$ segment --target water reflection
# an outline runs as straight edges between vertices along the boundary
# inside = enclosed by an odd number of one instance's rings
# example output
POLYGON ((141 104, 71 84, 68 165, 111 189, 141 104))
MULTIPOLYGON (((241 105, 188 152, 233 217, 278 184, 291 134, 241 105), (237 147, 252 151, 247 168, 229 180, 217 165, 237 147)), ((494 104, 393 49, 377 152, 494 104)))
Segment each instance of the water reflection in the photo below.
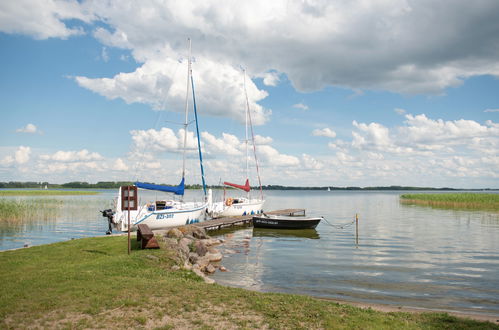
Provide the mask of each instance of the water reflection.
MULTIPOLYGON (((266 197, 265 210, 292 208, 305 208, 309 216, 324 216, 334 227, 322 222, 312 231, 295 231, 291 233, 269 229, 255 229, 248 227, 217 232, 226 242, 220 249, 224 257, 222 264, 230 271, 214 273, 213 277, 218 283, 262 291, 274 291, 313 295, 327 298, 450 310, 483 312, 499 314, 499 213, 437 209, 399 204, 399 192, 372 192, 268 191, 266 197), (356 246, 355 226, 339 228, 353 219, 359 213, 359 242, 356 246)), ((26 242, 32 245, 48 243, 80 237, 105 235, 107 223, 98 210, 111 208, 115 190, 95 196, 62 196, 63 204, 53 220, 31 222, 27 227, 0 227, 0 249, 19 248, 26 242)), ((202 198, 202 191, 188 191, 195 198, 202 198)), ((144 194, 141 198, 154 200, 157 196, 144 194)))
POLYGON ((319 239, 320 236, 316 229, 308 229, 298 230, 282 229, 260 228, 253 228, 252 237, 272 237, 277 238, 281 237, 290 238, 294 237, 298 238, 319 239))
POLYGON ((399 204, 399 194, 392 192, 336 192, 327 194, 323 192, 272 192, 273 196, 267 196, 267 209, 302 207, 307 209, 307 214, 325 216, 332 225, 342 225, 359 213, 359 244, 356 245, 355 225, 344 229, 322 223, 316 228, 318 239, 293 236, 291 240, 283 233, 261 233, 255 229, 251 232, 247 229, 232 235, 231 244, 244 243, 244 254, 233 254, 223 260, 223 264, 230 272, 213 274, 218 283, 264 291, 277 291, 348 300, 450 310, 484 312, 499 315, 499 214, 490 212, 435 209, 399 204))

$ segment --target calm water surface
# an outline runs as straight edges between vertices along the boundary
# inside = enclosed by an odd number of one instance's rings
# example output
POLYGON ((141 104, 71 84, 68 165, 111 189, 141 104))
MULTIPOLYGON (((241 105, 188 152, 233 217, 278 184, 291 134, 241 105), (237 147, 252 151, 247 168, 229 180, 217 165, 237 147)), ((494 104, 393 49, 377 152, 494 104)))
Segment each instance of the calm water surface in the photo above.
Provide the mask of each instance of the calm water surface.
MULTIPOLYGON (((327 298, 447 310, 470 311, 499 315, 499 214, 491 212, 437 209, 399 204, 399 192, 385 192, 267 191, 265 210, 288 208, 305 208, 308 215, 323 215, 330 224, 323 222, 314 230, 300 231, 279 231, 248 228, 227 232, 212 232, 225 239, 227 243, 220 248, 224 254, 223 265, 230 271, 216 273, 212 276, 218 283, 262 291, 274 291, 312 295, 327 298), (357 245, 353 221, 355 213, 359 213, 359 236, 357 245)), ((25 244, 36 245, 89 236, 102 236, 107 229, 107 222, 97 211, 111 207, 115 191, 104 191, 98 196, 63 196, 47 197, 65 200, 55 219, 35 221, 19 227, 0 226, 0 250, 19 248, 25 244)))

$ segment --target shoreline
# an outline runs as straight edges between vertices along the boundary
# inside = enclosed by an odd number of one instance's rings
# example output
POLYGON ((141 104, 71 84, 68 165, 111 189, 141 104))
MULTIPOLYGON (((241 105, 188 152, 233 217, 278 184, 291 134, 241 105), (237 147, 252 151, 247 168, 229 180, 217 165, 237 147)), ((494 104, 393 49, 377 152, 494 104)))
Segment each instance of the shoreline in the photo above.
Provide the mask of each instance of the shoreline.
POLYGON ((378 303, 376 304, 351 301, 347 300, 327 298, 311 296, 312 297, 321 300, 344 304, 364 309, 372 309, 377 311, 386 313, 395 312, 405 312, 414 314, 429 313, 446 313, 452 316, 479 321, 487 321, 499 325, 499 314, 481 313, 461 311, 441 309, 434 309, 421 307, 401 306, 391 305, 378 303))
POLYGON ((157 250, 140 250, 134 236, 131 255, 126 255, 126 238, 119 234, 107 237, 87 238, 33 246, 0 254, 0 261, 4 270, 0 278, 7 286, 0 294, 0 320, 4 316, 2 325, 22 327, 35 324, 44 327, 60 326, 93 328, 99 326, 156 328, 160 327, 183 328, 216 327, 242 328, 333 328, 337 327, 358 328, 399 328, 403 327, 426 328, 439 328, 453 325, 459 328, 472 328, 479 327, 499 329, 498 319, 491 315, 480 315, 468 313, 362 303, 336 299, 327 299, 306 295, 272 292, 263 292, 217 284, 207 284, 196 274, 179 268, 173 251, 165 248, 157 250), (123 283, 132 283, 124 288, 123 283))
MULTIPOLYGON (((314 299, 346 305, 353 307, 357 307, 365 310, 370 309, 380 312, 386 313, 397 312, 405 312, 413 314, 430 313, 445 313, 455 317, 469 319, 477 321, 488 322, 499 325, 499 313, 495 314, 453 310, 418 307, 402 305, 397 305, 377 303, 369 303, 343 299, 321 297, 305 294, 298 294, 314 299)), ((14 251, 27 249, 39 246, 44 246, 77 240, 88 239, 88 237, 84 237, 82 238, 77 238, 64 241, 30 246, 4 250, 0 250, 0 253, 10 251, 14 251)), ((261 291, 238 287, 221 284, 208 275, 206 277, 210 279, 215 283, 223 287, 239 289, 261 293, 267 293, 267 291, 261 291)), ((98 237, 120 237, 127 236, 127 233, 117 233, 98 237)), ((155 231, 155 235, 165 235, 170 229, 155 231)), ((284 294, 287 295, 292 293, 268 291, 268 293, 284 294)), ((131 240, 134 241, 136 236, 131 236, 131 240)), ((225 242, 219 243, 222 247, 225 243, 225 242)))

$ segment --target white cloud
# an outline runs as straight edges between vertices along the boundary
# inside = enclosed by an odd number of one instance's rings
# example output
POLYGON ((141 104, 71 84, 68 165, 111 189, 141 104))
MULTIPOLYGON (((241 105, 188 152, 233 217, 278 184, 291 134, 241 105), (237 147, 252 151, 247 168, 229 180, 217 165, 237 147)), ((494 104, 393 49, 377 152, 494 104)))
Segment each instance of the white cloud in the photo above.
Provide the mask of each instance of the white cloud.
POLYGON ((255 144, 258 145, 271 144, 273 141, 274 140, 270 137, 264 137, 259 135, 255 135, 255 144))
POLYGON ((469 139, 487 136, 499 137, 499 126, 491 122, 487 122, 486 125, 482 125, 472 120, 466 120, 462 119, 453 121, 433 120, 428 118, 423 114, 415 116, 407 113, 405 122, 407 125, 400 128, 400 136, 402 136, 411 143, 421 143, 430 144, 445 141, 452 143, 456 143, 463 139, 469 139))
POLYGON ((39 157, 42 160, 46 161, 65 162, 85 162, 98 160, 102 160, 103 158, 101 155, 95 152, 90 152, 85 149, 78 151, 58 151, 51 155, 44 154, 39 157))
MULTIPOLYGON (((128 103, 138 102, 148 104, 157 110, 165 110, 179 112, 184 112, 185 95, 186 91, 185 74, 179 74, 179 70, 183 73, 186 66, 185 61, 181 64, 175 59, 182 54, 170 54, 171 50, 164 50, 165 54, 157 54, 133 72, 129 73, 120 73, 112 78, 89 78, 80 76, 75 78, 78 84, 110 99, 122 98, 128 103), (169 55, 173 58, 164 58, 169 55)), ((241 122, 245 121, 246 100, 243 85, 243 75, 241 71, 226 64, 199 57, 193 64, 193 72, 196 94, 196 101, 200 110, 205 114, 215 116, 235 118, 241 122)), ((258 125, 265 123, 272 112, 256 103, 268 96, 267 92, 259 89, 252 81, 247 79, 246 86, 253 124, 258 125)))
POLYGON ((294 103, 293 108, 304 110, 309 110, 309 107, 306 105, 302 103, 297 103, 299 104, 295 104, 294 103))
POLYGON ((0 165, 5 166, 11 166, 15 164, 21 165, 22 164, 26 164, 30 159, 31 152, 31 148, 27 146, 20 146, 14 151, 13 155, 6 155, 5 157, 0 160, 0 165))
POLYGON ((273 87, 277 86, 280 81, 280 74, 274 71, 270 71, 272 72, 266 72, 261 74, 257 74, 256 77, 263 78, 263 81, 264 85, 269 86, 273 86, 273 87))
POLYGON ((208 155, 213 154, 218 156, 222 155, 235 156, 239 156, 243 155, 242 149, 244 144, 235 136, 227 133, 222 133, 222 138, 218 139, 214 136, 207 132, 202 132, 201 135, 205 150, 208 155))
MULTIPOLYGON (((179 128, 177 134, 169 128, 164 127, 159 130, 150 129, 148 130, 134 130, 130 131, 133 143, 132 146, 133 151, 140 154, 145 154, 158 151, 163 152, 169 152, 178 153, 183 152, 184 138, 184 130, 179 128)), ((189 131, 187 133, 186 149, 190 151, 197 150, 197 140, 193 132, 189 131)))
POLYGON ((397 114, 402 115, 406 114, 406 110, 401 108, 395 108, 394 110, 397 114))
POLYGON ((108 62, 109 60, 109 55, 106 47, 102 47, 101 55, 101 59, 105 62, 108 62))
POLYGON ((63 22, 69 20, 74 19, 86 22, 89 22, 95 17, 87 11, 86 5, 78 2, 69 0, 65 1, 49 0, 32 1, 28 0, 18 0, 14 1, 0 1, 0 31, 8 33, 17 33, 31 36, 36 39, 59 38, 65 39, 71 36, 84 34, 82 26, 70 28, 63 22))
POLYGON ((29 133, 33 134, 36 133, 40 133, 40 132, 34 124, 30 123, 29 122, 26 126, 15 130, 17 131, 15 132, 24 133, 29 133))
POLYGON ((335 138, 336 137, 336 133, 329 128, 324 128, 322 129, 317 129, 313 130, 312 135, 315 136, 322 136, 331 138, 335 138))
POLYGON ((267 166, 282 167, 298 166, 300 164, 300 160, 295 156, 290 155, 282 154, 276 149, 268 145, 263 145, 258 148, 258 155, 261 155, 260 159, 262 160, 263 164, 267 166))
POLYGON ((30 147, 20 146, 16 152, 14 157, 16 162, 19 164, 23 164, 28 162, 30 158, 31 150, 31 148, 30 147))
POLYGON ((318 160, 310 155, 306 154, 302 154, 301 163, 303 169, 310 170, 321 170, 324 168, 324 164, 322 161, 318 160))
MULTIPOLYGON (((459 85, 465 78, 481 75, 499 76, 499 60, 497 49, 489 47, 499 42, 498 25, 499 2, 492 0, 485 0, 475 4, 465 0, 454 0, 451 11, 444 1, 308 1, 267 1, 263 0, 225 3, 213 0, 201 2, 153 1, 138 3, 130 0, 85 2, 45 0, 36 2, 21 0, 15 2, 3 1, 0 5, 0 30, 9 33, 22 33, 42 39, 52 37, 66 38, 83 32, 82 28, 66 26, 65 20, 89 22, 99 21, 93 35, 105 46, 129 49, 135 60, 147 68, 151 61, 166 60, 175 61, 180 53, 185 55, 185 36, 192 36, 195 57, 233 69, 243 64, 254 77, 264 77, 264 84, 274 86, 280 74, 285 74, 295 88, 301 91, 319 90, 330 85, 359 90, 372 89, 414 94, 440 94, 447 88, 459 85), (368 52, 359 50, 359 45, 370 48, 368 52)), ((135 91, 133 102, 158 103, 146 83, 142 94, 136 87, 142 73, 139 69, 127 81, 114 78, 117 90, 111 91, 97 81, 78 81, 84 86, 110 98, 109 94, 127 99, 126 90, 135 91)), ((223 96, 219 89, 233 81, 224 77, 226 69, 214 67, 217 75, 197 74, 200 80, 210 84, 210 78, 215 78, 215 100, 223 96)), ((152 73, 158 79, 162 74, 160 68, 152 73)), ((209 113, 221 115, 211 104, 209 113)), ((229 99, 215 102, 230 105, 229 99)), ((230 115, 234 109, 226 108, 230 115)), ((255 103, 262 99, 254 98, 255 103)))
POLYGON ((483 111, 485 112, 499 112, 499 109, 487 109, 485 110, 483 111))
POLYGON ((353 121, 353 126, 360 130, 357 132, 352 132, 353 137, 352 146, 356 148, 366 149, 381 150, 391 148, 393 144, 391 139, 389 135, 389 129, 378 123, 372 123, 368 124, 360 123, 353 121))
POLYGON ((117 158, 113 166, 113 170, 120 171, 128 171, 129 169, 128 165, 120 158, 117 158))

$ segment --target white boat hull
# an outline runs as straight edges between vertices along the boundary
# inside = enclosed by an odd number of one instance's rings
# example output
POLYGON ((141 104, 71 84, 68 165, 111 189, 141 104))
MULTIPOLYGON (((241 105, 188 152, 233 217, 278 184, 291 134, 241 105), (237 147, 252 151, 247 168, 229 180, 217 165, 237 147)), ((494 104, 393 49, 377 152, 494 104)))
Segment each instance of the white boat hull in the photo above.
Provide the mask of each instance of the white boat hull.
MULTIPOLYGON (((136 230, 138 223, 146 224, 153 230, 157 230, 202 222, 206 220, 206 213, 207 203, 184 203, 181 208, 174 207, 163 210, 149 211, 146 204, 137 211, 130 211, 130 217, 131 229, 132 231, 136 230)), ((128 231, 128 211, 117 211, 114 216, 114 220, 113 221, 117 229, 121 231, 128 231)))
POLYGON ((208 209, 208 213, 211 217, 215 218, 220 217, 239 216, 250 215, 257 215, 263 213, 263 206, 266 201, 257 199, 255 200, 246 200, 240 203, 233 203, 232 205, 228 205, 223 202, 217 202, 212 204, 208 209))

